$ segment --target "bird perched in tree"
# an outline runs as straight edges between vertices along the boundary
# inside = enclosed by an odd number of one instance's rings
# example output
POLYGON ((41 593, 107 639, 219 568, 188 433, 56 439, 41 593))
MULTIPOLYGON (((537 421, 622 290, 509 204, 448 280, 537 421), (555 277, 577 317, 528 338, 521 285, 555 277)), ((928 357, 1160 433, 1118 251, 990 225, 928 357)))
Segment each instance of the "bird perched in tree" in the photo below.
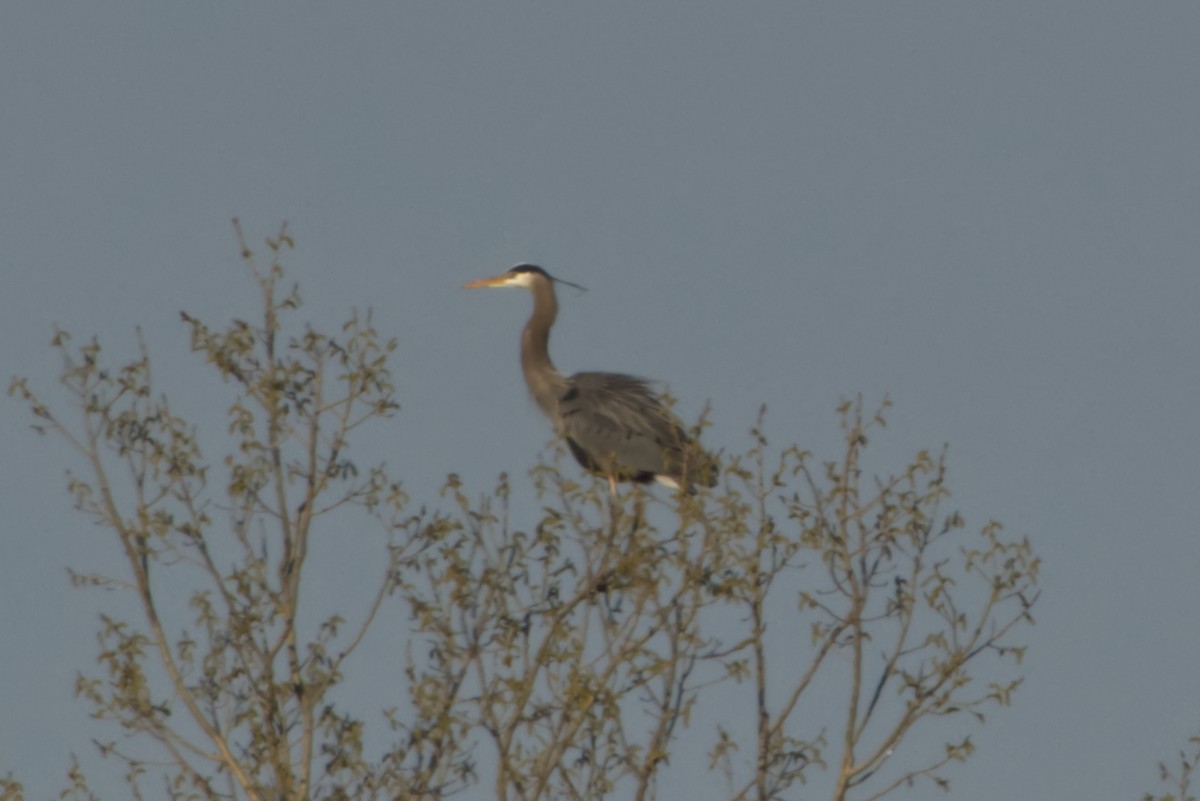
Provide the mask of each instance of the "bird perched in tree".
POLYGON ((556 432, 564 438, 573 455, 586 469, 606 477, 615 496, 617 481, 649 482, 654 480, 673 488, 694 492, 693 485, 716 486, 717 462, 691 439, 680 422, 650 388, 646 380, 624 374, 586 371, 567 377, 556 371, 548 352, 549 334, 558 314, 554 283, 578 286, 552 277, 539 266, 520 264, 495 277, 469 282, 465 288, 500 287, 520 287, 530 290, 534 301, 533 311, 522 332, 520 354, 524 378, 533 399, 551 421, 556 432))

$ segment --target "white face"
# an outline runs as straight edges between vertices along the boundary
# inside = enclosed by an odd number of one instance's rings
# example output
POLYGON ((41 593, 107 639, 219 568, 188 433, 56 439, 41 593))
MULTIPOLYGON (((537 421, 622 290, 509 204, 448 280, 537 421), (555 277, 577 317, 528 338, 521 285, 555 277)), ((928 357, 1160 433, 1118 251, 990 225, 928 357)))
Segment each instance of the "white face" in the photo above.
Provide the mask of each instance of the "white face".
POLYGON ((533 284, 534 274, 527 272, 514 273, 506 274, 504 281, 500 286, 508 286, 528 288, 533 284))

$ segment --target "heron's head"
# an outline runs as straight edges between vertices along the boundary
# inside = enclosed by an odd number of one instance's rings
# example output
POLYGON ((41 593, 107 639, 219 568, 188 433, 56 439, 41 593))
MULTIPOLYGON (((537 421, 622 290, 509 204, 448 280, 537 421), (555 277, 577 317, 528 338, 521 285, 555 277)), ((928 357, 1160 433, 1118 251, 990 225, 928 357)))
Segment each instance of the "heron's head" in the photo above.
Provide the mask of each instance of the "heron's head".
POLYGON ((550 282, 556 280, 540 267, 530 264, 519 264, 501 274, 494 277, 473 281, 466 284, 464 288, 505 287, 520 287, 529 288, 539 281, 550 282))
POLYGON ((539 266, 523 263, 515 266, 495 277, 477 280, 465 284, 465 288, 504 287, 516 287, 531 288, 539 284, 549 284, 559 283, 582 291, 586 291, 584 287, 570 282, 555 278, 539 266))

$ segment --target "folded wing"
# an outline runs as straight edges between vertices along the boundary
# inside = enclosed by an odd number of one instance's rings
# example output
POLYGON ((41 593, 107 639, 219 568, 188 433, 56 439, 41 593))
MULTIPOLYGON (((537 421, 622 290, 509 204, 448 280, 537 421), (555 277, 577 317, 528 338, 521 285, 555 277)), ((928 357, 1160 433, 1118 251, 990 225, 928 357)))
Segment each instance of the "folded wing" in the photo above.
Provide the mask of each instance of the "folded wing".
POLYGON ((588 469, 626 480, 643 481, 664 478, 686 486, 697 482, 713 487, 716 477, 715 466, 710 458, 692 443, 678 419, 666 408, 644 380, 622 373, 578 373, 568 379, 567 388, 559 399, 561 431, 576 458, 588 469))

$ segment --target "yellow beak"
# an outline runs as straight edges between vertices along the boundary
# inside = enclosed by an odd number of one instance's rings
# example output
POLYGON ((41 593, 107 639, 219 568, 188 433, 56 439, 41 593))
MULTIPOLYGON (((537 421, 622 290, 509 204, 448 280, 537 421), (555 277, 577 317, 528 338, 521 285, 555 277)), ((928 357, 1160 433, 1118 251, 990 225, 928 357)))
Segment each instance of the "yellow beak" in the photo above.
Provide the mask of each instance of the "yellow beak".
POLYGON ((481 279, 469 282, 464 285, 464 288, 479 288, 503 286, 509 277, 506 273, 490 278, 481 279))

